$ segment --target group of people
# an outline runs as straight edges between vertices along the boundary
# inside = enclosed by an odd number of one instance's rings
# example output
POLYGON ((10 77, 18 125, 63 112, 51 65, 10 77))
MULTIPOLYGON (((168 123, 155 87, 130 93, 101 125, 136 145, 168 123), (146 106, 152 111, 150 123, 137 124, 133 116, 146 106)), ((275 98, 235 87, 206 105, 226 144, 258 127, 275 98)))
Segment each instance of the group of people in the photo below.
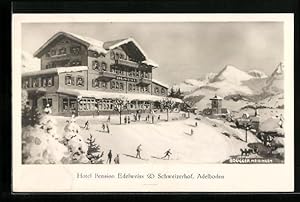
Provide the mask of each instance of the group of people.
MULTIPOLYGON (((111 164, 112 159, 113 155, 112 154, 112 150, 109 150, 107 157, 108 157, 106 163, 111 164)), ((118 153, 114 159, 114 163, 116 164, 120 164, 120 158, 118 153)))
MULTIPOLYGON (((141 154, 142 148, 141 150, 142 145, 140 144, 139 144, 136 150, 136 158, 141 159, 143 158, 141 158, 141 154)), ((171 154, 171 149, 168 149, 164 154, 164 156, 160 158, 163 159, 167 158, 169 160, 172 153, 171 154)))

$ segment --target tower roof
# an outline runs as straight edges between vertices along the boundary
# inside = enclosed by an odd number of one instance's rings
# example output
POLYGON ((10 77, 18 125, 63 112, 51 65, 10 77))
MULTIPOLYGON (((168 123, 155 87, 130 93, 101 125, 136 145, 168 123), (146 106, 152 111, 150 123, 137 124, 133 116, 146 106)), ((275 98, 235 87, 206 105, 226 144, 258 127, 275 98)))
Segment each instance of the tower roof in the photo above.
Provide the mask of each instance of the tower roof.
POLYGON ((212 99, 211 97, 210 100, 223 100, 223 98, 219 96, 215 95, 212 99))

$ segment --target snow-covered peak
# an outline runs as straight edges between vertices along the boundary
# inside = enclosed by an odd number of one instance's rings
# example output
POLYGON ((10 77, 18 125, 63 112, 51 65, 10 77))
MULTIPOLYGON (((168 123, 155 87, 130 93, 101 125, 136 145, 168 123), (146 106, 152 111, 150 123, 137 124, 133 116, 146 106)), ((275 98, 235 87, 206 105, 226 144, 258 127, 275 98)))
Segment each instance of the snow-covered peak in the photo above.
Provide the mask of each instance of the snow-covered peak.
POLYGON ((24 72, 35 71, 40 70, 40 60, 36 58, 33 57, 33 54, 31 54, 25 51, 22 51, 22 72, 24 72))
POLYGON ((212 82, 225 81, 233 83, 238 85, 239 83, 240 85, 241 81, 245 81, 254 78, 254 77, 243 71, 231 65, 227 65, 213 78, 212 82))
POLYGON ((280 76, 284 74, 284 66, 281 62, 276 68, 272 74, 271 77, 273 77, 280 76))
POLYGON ((267 76, 264 72, 257 70, 251 70, 247 72, 249 73, 248 74, 254 77, 255 78, 267 78, 267 76))

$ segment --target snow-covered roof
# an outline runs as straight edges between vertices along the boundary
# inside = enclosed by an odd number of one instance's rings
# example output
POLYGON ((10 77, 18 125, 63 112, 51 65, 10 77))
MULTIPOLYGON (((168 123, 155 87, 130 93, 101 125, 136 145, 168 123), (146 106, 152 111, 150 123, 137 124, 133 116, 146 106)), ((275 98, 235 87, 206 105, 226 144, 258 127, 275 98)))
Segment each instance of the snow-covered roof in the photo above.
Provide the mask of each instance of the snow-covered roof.
POLYGON ((59 67, 47 69, 36 71, 34 71, 22 73, 22 76, 32 76, 44 74, 48 74, 57 73, 57 74, 61 73, 76 72, 80 71, 84 71, 88 70, 88 67, 86 66, 73 66, 71 67, 59 67))
POLYGON ((219 96, 215 95, 212 99, 211 97, 210 100, 222 100, 223 98, 219 96))
POLYGON ((159 65, 152 60, 151 59, 147 59, 147 60, 142 61, 142 63, 147 65, 155 67, 159 67, 159 65))
MULTIPOLYGON (((98 91, 86 90, 68 89, 60 88, 56 91, 59 93, 62 93, 72 95, 79 97, 87 97, 99 99, 104 99, 102 98, 111 99, 122 99, 130 101, 138 100, 149 101, 161 101, 167 98, 165 97, 159 96, 146 94, 128 93, 120 93, 110 92, 98 91)), ((180 99, 174 98, 168 98, 175 102, 181 103, 184 102, 180 99)))
POLYGON ((132 38, 121 39, 117 40, 104 42, 99 40, 84 36, 79 35, 74 33, 61 31, 62 32, 59 32, 54 35, 41 46, 34 54, 35 57, 40 57, 44 49, 51 43, 56 39, 61 36, 65 36, 81 43, 85 44, 89 50, 95 51, 100 54, 101 53, 105 54, 110 50, 128 43, 132 42, 143 56, 145 59, 142 63, 155 67, 159 67, 158 66, 155 62, 148 58, 145 52, 137 42, 132 38))
POLYGON ((152 82, 161 86, 166 87, 164 88, 169 88, 169 86, 168 85, 161 82, 157 80, 153 79, 152 78, 152 82))
POLYGON ((91 50, 95 51, 99 53, 102 53, 106 54, 107 52, 108 51, 103 48, 103 42, 89 37, 81 36, 80 35, 69 32, 59 32, 54 35, 41 46, 34 54, 35 57, 39 57, 42 55, 40 55, 45 48, 56 39, 61 36, 65 36, 72 39, 76 41, 78 41, 88 46, 88 49, 91 50))

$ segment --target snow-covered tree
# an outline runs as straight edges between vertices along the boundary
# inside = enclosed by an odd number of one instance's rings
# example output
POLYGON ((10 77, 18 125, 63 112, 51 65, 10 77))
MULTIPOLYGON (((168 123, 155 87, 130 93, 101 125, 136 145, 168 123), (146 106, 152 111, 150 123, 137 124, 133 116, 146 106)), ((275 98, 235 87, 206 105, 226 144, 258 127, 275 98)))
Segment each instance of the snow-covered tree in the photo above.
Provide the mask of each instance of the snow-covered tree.
POLYGON ((100 158, 103 156, 103 152, 100 156, 100 146, 94 142, 97 140, 94 138, 93 137, 91 133, 89 139, 88 137, 86 142, 88 146, 87 155, 87 157, 90 161, 92 163, 99 162, 100 158))
POLYGON ((120 120, 120 126, 122 123, 122 112, 127 109, 127 105, 130 103, 124 98, 118 98, 120 99, 116 99, 114 103, 114 110, 117 111, 118 111, 120 118, 119 116, 120 120))
POLYGON ((165 99, 161 100, 161 104, 164 110, 165 108, 167 112, 167 121, 169 121, 169 110, 172 109, 172 108, 175 103, 172 99, 167 97, 168 98, 163 98, 165 99))

